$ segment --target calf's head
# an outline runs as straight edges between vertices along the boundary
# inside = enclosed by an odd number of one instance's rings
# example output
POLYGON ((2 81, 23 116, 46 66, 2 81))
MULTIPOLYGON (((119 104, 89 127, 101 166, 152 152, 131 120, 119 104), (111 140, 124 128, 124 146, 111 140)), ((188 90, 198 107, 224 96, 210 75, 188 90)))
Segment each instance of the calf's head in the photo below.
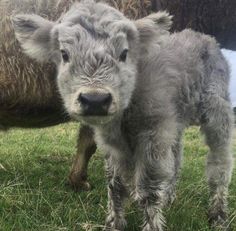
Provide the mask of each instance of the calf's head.
POLYGON ((36 15, 15 15, 12 20, 16 36, 25 53, 31 57, 41 62, 50 61, 56 64, 58 72, 58 87, 67 110, 73 118, 86 120, 87 122, 94 123, 103 121, 104 122, 116 115, 121 113, 128 105, 135 87, 137 67, 143 49, 156 38, 166 33, 171 24, 171 20, 167 13, 163 13, 155 14, 134 22, 129 20, 121 13, 115 9, 101 3, 96 3, 92 0, 88 0, 75 4, 58 22, 51 22, 36 15))

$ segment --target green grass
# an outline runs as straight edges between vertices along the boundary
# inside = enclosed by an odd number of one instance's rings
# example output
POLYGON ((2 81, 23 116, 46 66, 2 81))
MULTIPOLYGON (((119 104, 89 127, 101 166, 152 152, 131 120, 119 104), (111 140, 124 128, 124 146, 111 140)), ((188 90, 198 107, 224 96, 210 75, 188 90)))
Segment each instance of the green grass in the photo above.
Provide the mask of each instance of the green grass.
MULTIPOLYGON (((75 193, 65 185, 71 162, 72 157, 75 152, 76 140, 78 125, 72 123, 46 129, 42 129, 22 130, 18 129, 5 133, 0 133, 0 231, 49 231, 100 230, 105 218, 107 197, 103 163, 103 155, 98 152, 92 159, 89 169, 89 177, 94 189, 90 192, 75 193)), ((167 221, 168 231, 208 231, 208 227, 206 214, 208 202, 208 193, 207 186, 204 175, 204 164, 207 151, 207 147, 203 145, 202 139, 197 128, 190 128, 185 135, 184 162, 180 180, 177 190, 177 198, 171 207, 165 210, 167 221)), ((127 231, 133 231, 140 230, 141 220, 142 222, 141 214, 133 203, 128 203, 126 211, 126 215, 128 223, 127 231)), ((236 171, 234 171, 230 192, 229 202, 233 229, 236 231, 236 171)), ((236 137, 234 140, 234 154, 236 150, 236 137)))

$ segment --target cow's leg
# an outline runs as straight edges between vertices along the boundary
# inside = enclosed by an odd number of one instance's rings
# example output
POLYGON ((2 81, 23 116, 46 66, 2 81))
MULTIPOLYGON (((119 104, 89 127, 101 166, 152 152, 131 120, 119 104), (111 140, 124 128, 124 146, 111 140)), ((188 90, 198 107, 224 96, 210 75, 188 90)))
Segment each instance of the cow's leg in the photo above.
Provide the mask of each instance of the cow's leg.
POLYGON ((177 180, 178 180, 181 167, 182 161, 183 152, 182 143, 182 129, 178 132, 177 136, 176 141, 172 146, 172 150, 175 160, 175 175, 173 178, 169 188, 167 192, 168 193, 167 198, 167 203, 165 204, 169 205, 172 204, 172 203, 176 197, 176 192, 175 194, 177 180))
POLYGON ((233 124, 233 119, 232 110, 228 102, 218 97, 219 98, 212 99, 212 103, 209 103, 206 111, 204 115, 204 122, 202 126, 202 129, 206 136, 206 142, 210 149, 207 160, 206 172, 208 180, 210 191, 209 221, 214 228, 222 230, 229 230, 229 225, 227 219, 227 200, 228 188, 231 178, 232 171, 233 165, 233 158, 230 146, 233 124))
POLYGON ((122 182, 121 178, 119 175, 119 164, 116 158, 116 160, 113 159, 111 155, 107 155, 106 162, 106 171, 108 182, 108 214, 106 219, 105 230, 106 231, 123 231, 126 225, 126 222, 124 216, 124 207, 123 209, 124 200, 127 196, 127 192, 125 187, 122 182))
POLYGON ((69 182, 72 187, 77 191, 82 190, 89 190, 92 188, 91 187, 87 180, 87 173, 88 163, 91 157, 96 151, 96 145, 94 139, 94 134, 93 130, 89 126, 83 125, 81 125, 80 132, 77 142, 77 153, 74 159, 69 177, 69 182))
MULTIPOLYGON (((176 182, 176 177, 180 164, 175 161, 180 160, 180 157, 175 156, 182 153, 179 151, 173 152, 173 146, 177 141, 176 137, 177 133, 174 128, 176 124, 164 120, 161 125, 157 129, 145 132, 143 136, 139 136, 138 146, 136 148, 137 163, 136 168, 135 179, 136 183, 135 198, 139 203, 144 212, 144 220, 143 231, 162 231, 165 221, 162 212, 163 207, 167 205, 171 197, 172 197, 176 182)), ((180 143, 178 149, 180 150, 180 143)))

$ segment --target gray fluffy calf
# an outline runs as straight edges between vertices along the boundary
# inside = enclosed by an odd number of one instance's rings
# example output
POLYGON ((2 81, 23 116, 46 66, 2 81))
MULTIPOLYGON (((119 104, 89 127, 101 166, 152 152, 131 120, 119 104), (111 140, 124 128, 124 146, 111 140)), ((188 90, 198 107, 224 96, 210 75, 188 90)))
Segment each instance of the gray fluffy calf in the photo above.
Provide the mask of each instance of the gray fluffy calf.
POLYGON ((109 184, 108 191, 109 198, 108 207, 109 211, 106 223, 106 230, 124 230, 126 222, 124 217, 123 204, 125 198, 130 195, 138 202, 144 213, 143 231, 159 231, 163 230, 164 219, 162 213, 163 207, 174 198, 174 190, 181 162, 182 150, 181 139, 184 128, 190 125, 199 125, 206 136, 206 141, 210 149, 207 161, 207 176, 211 195, 209 214, 210 220, 214 227, 220 227, 226 231, 227 200, 228 186, 230 182, 233 161, 230 146, 233 120, 228 92, 229 72, 228 66, 217 44, 213 38, 188 30, 170 35, 167 31, 171 23, 171 18, 166 13, 157 13, 135 22, 129 20, 116 10, 104 4, 91 1, 82 1, 82 3, 76 4, 61 18, 60 22, 52 22, 35 15, 18 15, 13 20, 16 35, 26 54, 41 61, 47 58, 55 62, 58 68, 58 85, 66 107, 71 116, 78 120, 82 120, 92 126, 95 130, 96 141, 99 147, 106 153, 106 165, 109 184))

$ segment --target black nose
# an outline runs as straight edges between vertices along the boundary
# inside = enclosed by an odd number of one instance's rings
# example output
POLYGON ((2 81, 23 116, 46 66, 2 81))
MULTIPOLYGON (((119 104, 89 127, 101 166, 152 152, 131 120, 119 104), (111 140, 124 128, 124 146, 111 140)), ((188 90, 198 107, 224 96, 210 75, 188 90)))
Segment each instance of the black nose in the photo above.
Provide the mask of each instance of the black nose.
POLYGON ((108 110, 110 106, 112 101, 112 97, 110 93, 85 93, 81 93, 78 99, 83 109, 83 113, 86 115, 106 115, 108 114, 108 110))

